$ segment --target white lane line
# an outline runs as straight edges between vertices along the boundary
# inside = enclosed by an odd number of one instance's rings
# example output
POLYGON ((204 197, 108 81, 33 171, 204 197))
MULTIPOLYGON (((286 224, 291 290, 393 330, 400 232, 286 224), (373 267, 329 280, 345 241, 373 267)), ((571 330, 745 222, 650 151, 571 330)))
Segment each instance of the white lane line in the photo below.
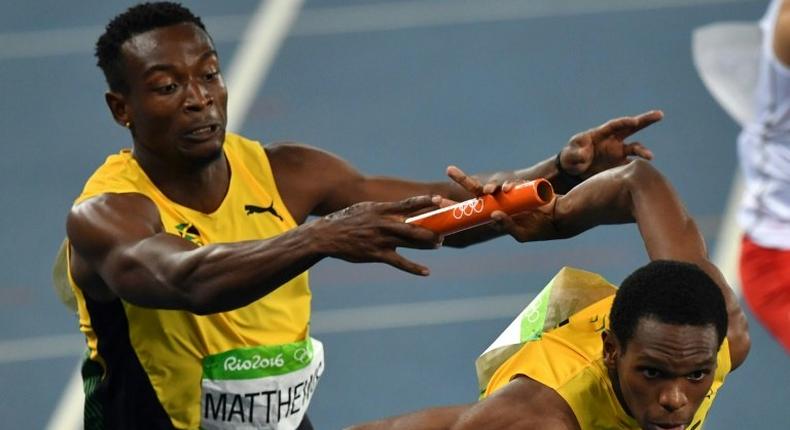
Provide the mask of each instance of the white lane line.
MULTIPOLYGON (((534 294, 515 294, 395 304, 378 305, 320 311, 313 312, 310 332, 316 335, 369 330, 376 330, 479 321, 497 319, 512 319, 534 298, 534 294)), ((60 335, 44 336, 24 339, 0 341, 0 364, 23 362, 46 359, 80 357, 86 350, 84 336, 69 333, 60 335)))
POLYGON ((52 335, 13 340, 8 340, 0 342, 0 364, 29 361, 33 360, 68 357, 74 357, 78 356, 86 350, 84 335, 71 333, 62 335, 52 335))
POLYGON ((739 277, 739 267, 740 243, 742 232, 737 222, 737 215, 743 191, 743 182, 740 173, 736 171, 733 181, 732 187, 729 194, 724 216, 720 225, 716 246, 712 255, 713 262, 718 267, 737 296, 740 297, 742 292, 739 277))
POLYGON ((247 114, 263 82, 283 41, 287 35, 302 6, 303 0, 269 0, 261 3, 243 37, 242 42, 229 66, 226 77, 228 88, 228 130, 238 131, 242 125, 247 114))
MULTIPOLYGON (((248 110, 267 72, 271 65, 280 46, 302 6, 302 0, 263 0, 253 16, 233 59, 229 65, 226 77, 229 89, 228 112, 228 130, 237 130, 241 127, 248 110)), ((76 430, 82 427, 84 397, 79 364, 63 392, 47 426, 46 430, 76 430)), ((46 349, 39 349, 41 354, 46 354, 46 349)), ((4 46, 4 42, 0 36, 0 46, 4 46)))
MULTIPOLYGON (((508 21, 596 13, 607 13, 658 9, 676 7, 694 7, 738 3, 747 3, 754 0, 655 0, 649 1, 621 0, 487 0, 456 0, 440 2, 403 1, 365 5, 313 8, 302 11, 299 19, 289 35, 296 36, 339 34, 372 31, 380 31, 481 22, 508 21)), ((103 30, 103 26, 83 26, 69 28, 7 33, 0 33, 0 60, 47 57, 52 56, 91 53, 96 40, 103 30)), ((249 15, 228 15, 224 16, 205 17, 204 21, 215 42, 231 42, 243 37, 238 29, 244 28, 249 20, 249 15)))
POLYGON ((81 375, 81 362, 78 363, 67 384, 62 396, 50 418, 45 428, 47 430, 62 430, 71 429, 75 430, 83 427, 83 416, 84 404, 83 383, 81 375))

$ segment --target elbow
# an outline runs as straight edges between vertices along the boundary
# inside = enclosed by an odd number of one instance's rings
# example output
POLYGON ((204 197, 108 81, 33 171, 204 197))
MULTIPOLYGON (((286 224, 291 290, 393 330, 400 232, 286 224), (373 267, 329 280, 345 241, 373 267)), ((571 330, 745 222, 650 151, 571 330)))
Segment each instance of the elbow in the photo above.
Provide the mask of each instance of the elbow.
POLYGON ((664 181, 663 177, 656 167, 654 166, 648 161, 641 159, 635 159, 623 167, 619 175, 625 186, 632 191, 640 188, 647 184, 657 181, 664 181))
POLYGON ((751 341, 748 329, 748 322, 743 312, 738 312, 737 316, 731 316, 730 319, 737 319, 736 323, 730 322, 730 329, 728 330, 727 337, 730 349, 731 363, 731 369, 734 370, 740 366, 746 359, 751 348, 751 341))
POLYGON ((620 200, 623 207, 629 207, 632 212, 636 210, 635 207, 642 202, 658 199, 662 201, 675 194, 670 183, 653 164, 645 160, 636 159, 621 168, 623 169, 618 175, 622 184, 620 200))
POLYGON ((202 287, 182 287, 178 289, 181 297, 180 308, 196 315, 204 316, 228 310, 217 305, 221 303, 218 297, 213 297, 209 292, 213 289, 202 287))

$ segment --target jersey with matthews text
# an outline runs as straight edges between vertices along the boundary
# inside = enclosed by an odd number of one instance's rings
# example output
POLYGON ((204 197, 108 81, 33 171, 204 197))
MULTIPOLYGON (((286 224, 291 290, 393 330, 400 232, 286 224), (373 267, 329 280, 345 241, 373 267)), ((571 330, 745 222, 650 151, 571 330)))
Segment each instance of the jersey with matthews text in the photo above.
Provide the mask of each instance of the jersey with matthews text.
MULTIPOLYGON (((319 341, 312 342, 308 334, 311 296, 306 271, 255 302, 235 310, 201 316, 186 311, 143 308, 119 299, 109 302, 97 302, 84 295, 69 274, 72 289, 77 299, 80 327, 87 339, 88 353, 82 370, 86 389, 85 428, 262 428, 285 429, 298 425, 323 369, 323 351, 319 341)), ((213 213, 203 213, 173 202, 155 186, 128 150, 110 156, 88 181, 75 204, 106 193, 136 193, 144 195, 156 205, 165 231, 200 246, 216 243, 265 239, 285 232, 297 225, 279 195, 266 153, 260 144, 228 132, 223 147, 231 172, 229 189, 220 206, 213 213)))

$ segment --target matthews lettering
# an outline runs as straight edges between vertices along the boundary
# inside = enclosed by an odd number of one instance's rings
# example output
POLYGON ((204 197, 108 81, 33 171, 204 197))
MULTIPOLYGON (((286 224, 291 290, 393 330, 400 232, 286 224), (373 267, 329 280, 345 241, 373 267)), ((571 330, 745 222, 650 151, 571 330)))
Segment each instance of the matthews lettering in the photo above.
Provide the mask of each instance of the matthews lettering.
POLYGON ((307 378, 293 385, 279 389, 241 393, 219 393, 205 392, 204 420, 214 421, 244 423, 276 423, 292 415, 300 412, 310 399, 322 374, 323 366, 319 366, 307 378))

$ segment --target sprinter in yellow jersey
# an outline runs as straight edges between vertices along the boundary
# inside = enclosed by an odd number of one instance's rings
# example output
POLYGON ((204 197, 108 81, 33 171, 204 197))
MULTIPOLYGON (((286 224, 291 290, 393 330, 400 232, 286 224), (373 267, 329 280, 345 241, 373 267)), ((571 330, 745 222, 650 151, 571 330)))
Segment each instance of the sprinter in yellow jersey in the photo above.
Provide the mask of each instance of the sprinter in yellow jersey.
MULTIPOLYGON (((747 323, 738 301, 717 268, 708 260, 702 235, 665 178, 648 163, 638 160, 592 177, 556 200, 551 218, 529 225, 518 225, 502 213, 500 223, 521 241, 573 236, 596 225, 636 221, 652 262, 631 274, 616 291, 602 279, 586 272, 564 269, 547 288, 558 282, 577 284, 578 290, 597 283, 609 288, 608 297, 598 298, 534 336, 522 337, 523 345, 504 361, 484 384, 484 397, 475 404, 437 408, 354 427, 354 430, 413 429, 498 430, 701 430, 710 408, 727 374, 744 362, 750 347, 747 323)), ((526 322, 537 320, 544 311, 531 312, 532 304, 524 313, 526 322)), ((571 300, 566 300, 566 307, 578 306, 571 300)), ((586 300, 578 293, 577 301, 586 300)))
MULTIPOLYGON (((63 270, 77 301, 81 326, 90 350, 83 369, 86 391, 85 424, 88 429, 239 428, 312 429, 305 413, 323 369, 322 344, 309 336, 310 296, 306 270, 327 256, 354 262, 383 262, 410 273, 428 275, 428 269, 397 254, 396 247, 435 248, 443 241, 431 231, 402 222, 406 216, 438 206, 442 197, 456 201, 493 191, 507 180, 547 177, 559 192, 565 192, 582 179, 625 162, 628 156, 651 157, 649 150, 637 143, 625 143, 627 136, 661 119, 660 111, 617 119, 575 136, 557 155, 526 169, 472 179, 456 168, 447 169, 453 181, 428 183, 362 175, 342 159, 318 149, 296 144, 262 145, 225 131, 227 94, 216 49, 199 17, 174 3, 146 3, 135 6, 111 20, 97 44, 96 56, 110 88, 104 97, 116 123, 128 129, 134 147, 112 156, 94 173, 68 215, 63 270), (306 223, 308 215, 322 216, 306 223)), ((501 235, 504 229, 489 226, 445 239, 445 245, 465 245, 501 235)))

